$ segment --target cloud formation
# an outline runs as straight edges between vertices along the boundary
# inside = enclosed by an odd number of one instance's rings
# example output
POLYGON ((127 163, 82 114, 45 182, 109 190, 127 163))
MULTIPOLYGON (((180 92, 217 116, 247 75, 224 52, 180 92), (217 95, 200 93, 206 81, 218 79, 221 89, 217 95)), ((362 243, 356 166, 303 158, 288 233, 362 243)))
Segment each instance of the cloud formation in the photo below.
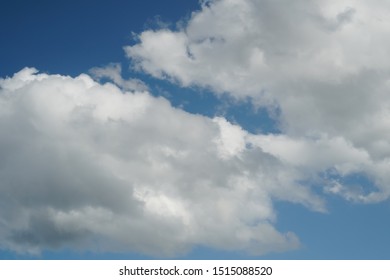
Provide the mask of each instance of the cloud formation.
POLYGON ((109 251, 134 251, 157 256, 173 256, 186 252, 195 244, 227 250, 240 250, 255 254, 299 248, 299 239, 292 232, 279 232, 275 227, 276 216, 273 207, 273 199, 299 203, 318 211, 324 211, 324 202, 311 192, 310 188, 296 182, 304 175, 262 148, 268 140, 260 135, 253 135, 220 117, 213 119, 188 113, 172 107, 166 99, 153 97, 147 92, 123 91, 112 83, 100 84, 84 74, 74 78, 68 76, 40 74, 34 68, 26 68, 11 77, 0 80, 0 128, 3 132, 0 141, 0 247, 23 252, 38 252, 43 249, 67 248, 109 251))
POLYGON ((26 68, 11 77, 0 80, 0 147, 0 247, 21 252, 38 252, 43 249, 64 247, 76 249, 106 251, 134 251, 156 256, 178 256, 198 245, 226 250, 244 251, 256 255, 299 248, 301 242, 293 232, 280 232, 275 226, 277 218, 273 204, 275 200, 301 204, 314 211, 326 211, 325 194, 338 195, 353 202, 374 203, 388 199, 390 195, 390 116, 388 39, 390 3, 375 0, 369 5, 364 1, 325 1, 217 0, 202 2, 202 8, 177 30, 147 30, 139 35, 139 43, 124 48, 135 68, 161 79, 166 79, 184 86, 203 86, 222 96, 226 93, 238 100, 249 98, 256 105, 280 112, 274 116, 280 125, 278 134, 253 134, 221 117, 210 118, 189 113, 171 106, 167 99, 153 97, 141 81, 122 78, 119 63, 90 70, 96 81, 84 73, 77 77, 43 74, 32 68, 26 68), (365 186, 350 182, 353 176, 363 176, 371 183, 365 186), (113 82, 103 83, 107 78, 113 82))
POLYGON ((389 53, 390 41, 387 35, 390 31, 389 15, 390 6, 387 1, 377 0, 373 2, 345 0, 337 1, 216 0, 203 2, 201 10, 193 13, 190 19, 178 30, 148 30, 140 34, 138 44, 125 47, 126 54, 132 60, 134 67, 160 79, 168 79, 183 86, 197 85, 208 88, 220 95, 226 93, 239 100, 250 98, 254 104, 278 110, 281 135, 270 135, 259 142, 264 150, 290 165, 304 172, 308 170, 315 171, 325 181, 319 182, 323 187, 352 201, 370 203, 388 199, 390 195, 390 109, 389 80, 390 60, 389 53), (373 182, 371 187, 358 192, 352 187, 335 179, 329 180, 328 173, 336 173, 338 178, 362 173, 373 182))

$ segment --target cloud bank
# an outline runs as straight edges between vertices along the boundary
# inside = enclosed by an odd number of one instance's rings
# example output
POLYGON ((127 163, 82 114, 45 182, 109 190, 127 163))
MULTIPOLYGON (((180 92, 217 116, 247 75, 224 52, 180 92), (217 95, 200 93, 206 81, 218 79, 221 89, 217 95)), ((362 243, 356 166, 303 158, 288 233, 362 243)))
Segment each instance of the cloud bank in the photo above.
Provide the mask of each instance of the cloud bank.
POLYGON ((220 96, 227 94, 238 100, 249 98, 256 105, 280 112, 275 118, 280 125, 278 134, 253 134, 221 117, 210 118, 189 113, 171 106, 167 99, 153 97, 141 81, 122 79, 120 65, 112 64, 105 68, 94 68, 91 72, 99 82, 84 74, 77 77, 43 74, 32 68, 26 68, 12 76, 0 80, 0 181, 0 244, 2 248, 22 252, 38 252, 43 249, 68 248, 97 251, 134 251, 155 256, 178 256, 197 246, 239 251, 257 255, 294 249, 300 246, 299 238, 293 232, 280 232, 276 227, 275 200, 300 204, 314 211, 326 211, 326 195, 338 195, 352 202, 373 203, 388 199, 390 195, 390 114, 388 38, 390 4, 376 0, 369 5, 364 1, 281 1, 220 0, 203 2, 202 7, 178 30, 147 30, 139 35, 139 43, 124 48, 135 68, 161 79, 167 79, 182 86, 199 86, 208 88, 220 96), (363 176, 372 183, 368 187, 350 182, 353 176, 363 176), (108 78, 114 83, 102 83, 108 78))
POLYGON ((345 0, 341 1, 323 1, 218 0, 203 2, 201 10, 193 13, 190 19, 178 30, 147 30, 139 35, 137 44, 125 47, 126 55, 132 59, 134 67, 160 79, 168 79, 183 86, 200 86, 208 88, 220 95, 227 93, 238 100, 249 98, 258 106, 262 106, 281 112, 277 120, 280 125, 281 135, 272 135, 261 140, 263 150, 275 156, 283 162, 303 170, 315 170, 322 175, 324 188, 353 201, 369 203, 388 199, 390 194, 390 109, 389 80, 390 60, 389 53, 390 41, 387 35, 390 31, 390 6, 388 2, 379 0, 373 2, 345 0), (363 174, 373 182, 370 188, 358 188, 342 184, 337 178, 356 175, 363 174))
POLYGON ((324 203, 306 187, 297 183, 302 176, 299 171, 287 165, 260 147, 267 138, 251 134, 219 117, 212 119, 173 108, 165 98, 152 97, 148 92, 123 91, 112 83, 100 84, 84 74, 75 78, 58 75, 38 74, 36 69, 26 68, 9 78, 0 80, 0 128, 3 132, 0 142, 0 220, 0 244, 5 248, 22 252, 38 252, 42 249, 69 247, 82 250, 123 251, 134 251, 157 256, 174 256, 186 252, 195 244, 227 250, 240 250, 255 254, 293 249, 299 246, 299 239, 292 232, 279 232, 274 226, 276 219, 272 200, 276 199, 299 203, 318 211, 324 211, 324 203))

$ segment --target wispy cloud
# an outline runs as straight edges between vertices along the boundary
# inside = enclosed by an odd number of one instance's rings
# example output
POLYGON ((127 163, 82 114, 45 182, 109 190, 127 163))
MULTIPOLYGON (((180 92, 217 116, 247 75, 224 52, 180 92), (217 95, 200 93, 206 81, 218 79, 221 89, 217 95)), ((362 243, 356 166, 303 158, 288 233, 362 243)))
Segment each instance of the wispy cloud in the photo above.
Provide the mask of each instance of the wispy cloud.
POLYGON ((127 79, 127 80, 122 77, 122 66, 118 63, 112 63, 104 67, 94 67, 89 71, 93 77, 101 82, 105 79, 116 84, 119 87, 124 90, 131 91, 145 91, 148 89, 146 84, 141 81, 142 80, 136 79, 127 79))

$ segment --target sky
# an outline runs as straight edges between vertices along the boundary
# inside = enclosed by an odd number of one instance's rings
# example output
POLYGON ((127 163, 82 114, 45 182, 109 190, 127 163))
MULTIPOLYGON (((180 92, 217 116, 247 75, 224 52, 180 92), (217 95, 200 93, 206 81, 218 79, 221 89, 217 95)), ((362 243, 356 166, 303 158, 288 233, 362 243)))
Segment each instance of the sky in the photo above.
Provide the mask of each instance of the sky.
POLYGON ((390 38, 390 2, 382 0, 294 1, 249 0, 81 1, 16 0, 0 2, 0 194, 0 259, 389 259, 390 167, 390 38))

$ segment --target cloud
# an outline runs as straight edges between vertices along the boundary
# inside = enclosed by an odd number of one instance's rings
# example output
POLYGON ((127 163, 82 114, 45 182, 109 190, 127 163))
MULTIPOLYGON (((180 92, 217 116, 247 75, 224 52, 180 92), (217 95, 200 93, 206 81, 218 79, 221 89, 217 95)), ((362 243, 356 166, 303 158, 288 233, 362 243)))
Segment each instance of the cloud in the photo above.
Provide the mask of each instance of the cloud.
MULTIPOLYGON (((324 201, 299 182, 306 175, 289 163, 289 159, 279 155, 271 149, 267 150, 266 136, 252 134, 220 117, 212 118, 191 114, 171 106, 167 99, 154 97, 145 91, 124 91, 112 83, 100 84, 84 74, 74 78, 70 76, 41 74, 32 68, 25 68, 11 77, 0 79, 0 128, 3 132, 0 141, 0 242, 2 248, 23 252, 37 253, 44 249, 70 248, 83 250, 114 251, 134 251, 157 256, 176 256, 186 252, 195 245, 260 254, 299 248, 299 239, 291 232, 280 232, 275 228, 276 216, 273 206, 273 199, 299 203, 317 211, 325 211, 324 201)), ((352 151, 351 157, 361 155, 352 151)))
MULTIPOLYGON (((390 41, 387 35, 390 31, 388 16, 390 6, 388 2, 379 0, 373 2, 345 0, 341 1, 326 1, 217 0, 203 2, 201 10, 193 13, 191 18, 178 30, 147 30, 138 35, 138 44, 124 47, 136 70, 144 71, 157 78, 166 79, 184 86, 202 86, 210 89, 220 96, 226 93, 237 99, 250 99, 258 106, 277 108, 280 112, 279 119, 281 135, 259 136, 255 142, 262 149, 303 174, 309 172, 320 176, 332 169, 341 177, 356 173, 365 174, 373 183, 368 191, 346 195, 350 187, 344 184, 341 192, 335 191, 331 192, 358 202, 371 203, 388 199, 390 195, 389 163, 390 159, 390 113, 389 80, 390 60, 389 53, 390 41)), ((320 183, 326 191, 330 185, 326 180, 320 183)))
POLYGON ((122 70, 120 63, 112 63, 104 67, 96 67, 91 69, 90 72, 95 79, 100 80, 107 79, 111 81, 124 90, 133 91, 143 91, 147 90, 147 86, 141 81, 137 79, 131 79, 127 80, 123 79, 121 74, 122 70))
POLYGON ((0 79, 0 128, 3 132, 0 142, 0 247, 16 251, 36 253, 43 249, 65 248, 105 251, 133 251, 156 256, 178 256, 198 245, 226 250, 244 251, 256 255, 299 248, 301 242, 293 232, 280 232, 275 225, 277 220, 273 204, 276 199, 300 204, 314 211, 326 211, 325 195, 338 195, 352 202, 373 203, 388 199, 390 195, 390 133, 389 62, 388 15, 390 6, 386 1, 376 0, 369 5, 364 1, 324 1, 217 0, 202 2, 202 8, 177 30, 164 29, 141 32, 138 44, 124 48, 136 69, 181 85, 206 87, 222 98, 226 93, 238 100, 250 100, 254 105, 281 112, 273 116, 279 125, 277 134, 253 134, 221 117, 211 118, 188 113, 172 106, 166 99, 153 97, 141 81, 122 78, 119 63, 92 69, 91 74, 97 81, 85 74, 75 77, 59 75, 39 74, 36 69, 26 68, 8 78, 0 79))

